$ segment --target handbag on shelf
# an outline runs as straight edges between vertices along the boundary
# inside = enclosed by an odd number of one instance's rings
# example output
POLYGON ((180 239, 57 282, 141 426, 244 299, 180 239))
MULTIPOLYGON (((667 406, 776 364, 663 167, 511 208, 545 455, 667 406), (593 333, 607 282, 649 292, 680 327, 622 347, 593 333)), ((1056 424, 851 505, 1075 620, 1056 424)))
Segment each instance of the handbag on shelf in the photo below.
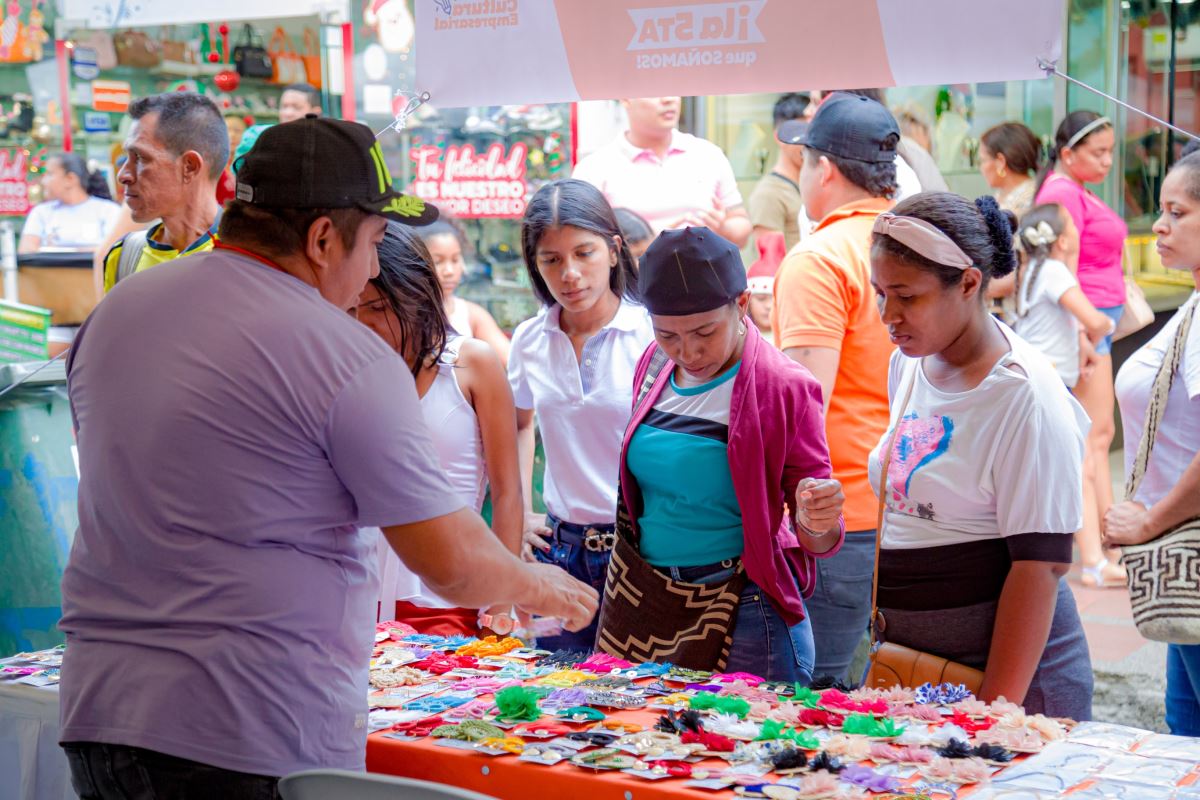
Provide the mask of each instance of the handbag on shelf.
POLYGON ((161 49, 158 42, 142 31, 126 30, 114 35, 113 39, 118 65, 139 68, 153 68, 159 66, 161 62, 161 49))
POLYGON ((110 70, 118 65, 117 55, 112 36, 105 31, 95 30, 83 30, 71 32, 71 38, 77 45, 91 50, 96 54, 97 66, 100 70, 110 70))
POLYGON ((981 670, 929 653, 881 640, 880 635, 887 628, 878 607, 878 590, 881 544, 883 536, 888 473, 895 445, 916 381, 915 373, 910 382, 895 426, 887 443, 887 448, 881 468, 878 496, 877 522, 872 590, 870 626, 872 641, 869 669, 864 687, 887 689, 896 686, 917 688, 926 683, 937 685, 946 682, 963 685, 973 693, 977 693, 982 685, 984 674, 981 670))
POLYGON ((282 27, 276 27, 268 46, 268 52, 273 66, 272 83, 286 85, 305 82, 305 66, 291 39, 282 27))
MULTIPOLYGON (((1125 567, 1133 617, 1139 633, 1147 639, 1176 644, 1200 644, 1200 586, 1195 578, 1200 571, 1200 517, 1186 521, 1147 543, 1122 546, 1122 562, 1125 567)), ((1190 311, 1185 314, 1156 374, 1139 449, 1127 485, 1126 498, 1133 500, 1145 475, 1174 377, 1182 361, 1187 339, 1200 301, 1192 299, 1190 311)))
POLYGON ((164 26, 161 31, 160 46, 163 63, 170 62, 174 64, 193 65, 197 62, 196 55, 188 42, 174 38, 174 26, 164 26))
MULTIPOLYGON (((742 561, 738 559, 732 576, 722 583, 696 584, 675 580, 655 569, 640 556, 639 536, 619 486, 615 544, 609 564, 600 613, 596 649, 633 662, 662 661, 697 670, 723 670, 727 661, 742 590, 747 582, 742 561)), ((637 413, 668 360, 661 348, 656 347, 637 395, 637 413)))
POLYGON ((273 74, 272 62, 261 36, 250 24, 244 24, 242 28, 238 43, 233 49, 233 60, 237 73, 242 77, 270 79, 273 74))
POLYGON ((303 38, 304 48, 301 58, 303 63, 306 82, 319 90, 322 89, 322 66, 318 36, 312 28, 305 28, 303 38))

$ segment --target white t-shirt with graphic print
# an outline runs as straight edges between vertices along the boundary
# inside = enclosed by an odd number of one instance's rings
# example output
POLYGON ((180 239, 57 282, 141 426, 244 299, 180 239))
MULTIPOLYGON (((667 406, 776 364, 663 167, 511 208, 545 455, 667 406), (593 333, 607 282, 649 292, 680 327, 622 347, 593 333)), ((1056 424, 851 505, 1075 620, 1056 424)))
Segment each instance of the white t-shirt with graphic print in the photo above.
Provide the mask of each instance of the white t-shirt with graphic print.
POLYGON ((1073 533, 1082 525, 1082 464, 1084 439, 1091 422, 1045 358, 1002 323, 996 322, 1012 346, 977 387, 962 393, 942 392, 926 379, 919 360, 894 352, 889 371, 891 423, 868 460, 872 485, 878 491, 882 450, 889 440, 910 382, 916 380, 894 448, 888 475, 883 549, 908 549, 947 545, 1029 533, 1073 533))

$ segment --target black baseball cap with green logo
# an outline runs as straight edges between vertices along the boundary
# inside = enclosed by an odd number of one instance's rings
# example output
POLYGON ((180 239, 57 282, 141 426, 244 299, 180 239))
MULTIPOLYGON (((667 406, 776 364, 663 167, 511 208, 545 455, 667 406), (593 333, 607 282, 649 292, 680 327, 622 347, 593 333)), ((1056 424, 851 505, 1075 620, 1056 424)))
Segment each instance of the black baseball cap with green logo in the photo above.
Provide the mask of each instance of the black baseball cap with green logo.
POLYGON ((359 123, 310 115, 302 119, 270 127, 260 135, 250 152, 241 158, 237 171, 236 198, 253 205, 288 208, 358 208, 410 226, 428 225, 438 218, 438 209, 419 198, 395 191, 381 150, 371 129, 359 123))

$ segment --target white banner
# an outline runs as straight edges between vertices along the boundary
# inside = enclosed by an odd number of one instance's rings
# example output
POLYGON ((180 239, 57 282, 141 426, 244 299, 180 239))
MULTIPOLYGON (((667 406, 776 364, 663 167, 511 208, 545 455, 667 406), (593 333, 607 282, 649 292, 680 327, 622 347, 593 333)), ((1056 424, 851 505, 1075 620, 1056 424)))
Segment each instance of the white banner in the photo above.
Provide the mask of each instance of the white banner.
POLYGON ((329 24, 339 24, 349 20, 347 0, 206 0, 202 3, 190 3, 179 0, 57 0, 59 18, 91 28, 112 29, 178 24, 207 23, 306 16, 319 16, 329 24))
POLYGON ((998 13, 995 0, 705 0, 672 4, 670 0, 416 0, 416 89, 430 92, 434 103, 443 107, 553 102, 665 95, 700 95, 1018 80, 1045 77, 1037 59, 1056 60, 1061 56, 1065 0, 1004 0, 998 13))

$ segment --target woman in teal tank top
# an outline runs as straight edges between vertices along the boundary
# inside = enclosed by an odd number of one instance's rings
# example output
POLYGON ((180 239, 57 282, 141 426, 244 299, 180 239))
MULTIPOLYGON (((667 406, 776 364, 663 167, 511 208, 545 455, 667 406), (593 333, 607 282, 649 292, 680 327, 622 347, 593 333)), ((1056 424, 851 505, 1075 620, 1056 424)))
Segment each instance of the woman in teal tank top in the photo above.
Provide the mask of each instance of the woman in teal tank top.
POLYGON ((843 533, 841 485, 831 477, 824 427, 820 386, 808 371, 776 352, 745 319, 749 300, 745 271, 736 246, 704 227, 661 233, 642 258, 639 279, 657 340, 642 358, 634 385, 635 392, 649 383, 626 432, 621 462, 621 485, 642 560, 664 575, 689 584, 723 584, 743 565, 747 578, 735 616, 725 672, 748 672, 770 680, 810 681, 815 647, 801 596, 812 585, 812 558, 831 555, 840 547, 843 533), (656 376, 650 363, 663 364, 656 376), (652 356, 659 348, 666 360, 652 356))

